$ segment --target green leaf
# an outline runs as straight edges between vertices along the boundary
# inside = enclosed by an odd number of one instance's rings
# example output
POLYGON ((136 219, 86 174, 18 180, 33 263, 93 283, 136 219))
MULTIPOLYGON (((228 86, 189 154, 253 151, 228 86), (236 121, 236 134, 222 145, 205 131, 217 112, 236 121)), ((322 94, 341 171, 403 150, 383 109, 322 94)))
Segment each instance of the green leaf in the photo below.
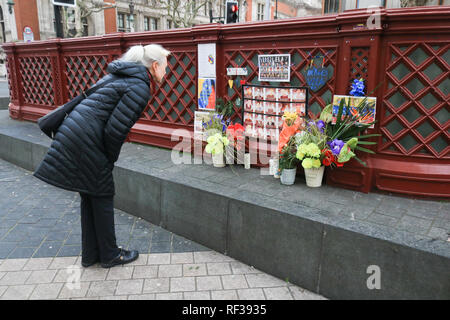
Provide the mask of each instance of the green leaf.
POLYGON ((364 166, 367 167, 367 164, 356 156, 354 156, 355 159, 364 166))
POLYGON ((358 139, 362 139, 372 137, 381 136, 381 134, 369 134, 365 135, 362 135, 358 136, 358 139))
POLYGON ((338 111, 336 123, 336 125, 338 128, 341 122, 341 118, 343 111, 343 110, 345 103, 345 98, 344 98, 342 99, 341 99, 338 111))
POLYGON ((358 143, 358 145, 362 144, 363 145, 373 145, 377 144, 376 142, 364 141, 359 140, 358 143))
POLYGON ((375 152, 373 152, 373 151, 362 147, 356 146, 355 149, 368 153, 375 154, 375 152))

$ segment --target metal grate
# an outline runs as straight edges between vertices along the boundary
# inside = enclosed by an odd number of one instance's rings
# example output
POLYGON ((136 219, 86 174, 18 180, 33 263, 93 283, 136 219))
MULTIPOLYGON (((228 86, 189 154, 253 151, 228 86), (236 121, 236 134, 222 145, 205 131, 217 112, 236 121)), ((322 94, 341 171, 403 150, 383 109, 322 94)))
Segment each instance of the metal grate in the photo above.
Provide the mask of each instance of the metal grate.
POLYGON ((382 106, 384 110, 380 113, 381 131, 383 135, 382 143, 378 147, 380 153, 407 155, 432 158, 449 158, 450 148, 449 120, 450 76, 450 62, 444 58, 449 57, 450 43, 435 43, 419 42, 407 44, 390 44, 389 49, 391 59, 387 66, 385 80, 386 84, 382 106))
POLYGON ((351 51, 351 63, 350 68, 351 80, 358 79, 362 78, 366 80, 368 79, 368 71, 369 65, 368 67, 369 53, 369 47, 353 47, 351 51))
POLYGON ((35 56, 31 57, 19 57, 19 66, 21 79, 22 83, 24 102, 30 105, 39 105, 54 106, 54 95, 52 83, 53 83, 52 74, 52 65, 49 56, 35 56))
POLYGON ((82 93, 82 91, 87 89, 95 83, 106 74, 106 69, 108 61, 108 55, 92 55, 88 56, 68 56, 64 57, 65 63, 66 65, 65 72, 68 82, 68 87, 69 99, 73 98, 82 93))
POLYGON ((167 73, 168 77, 162 86, 156 85, 155 90, 145 112, 143 114, 141 119, 151 120, 161 122, 176 124, 193 126, 194 120, 194 113, 196 106, 197 89, 196 64, 196 49, 191 51, 173 52, 168 61, 168 66, 169 70, 167 73))

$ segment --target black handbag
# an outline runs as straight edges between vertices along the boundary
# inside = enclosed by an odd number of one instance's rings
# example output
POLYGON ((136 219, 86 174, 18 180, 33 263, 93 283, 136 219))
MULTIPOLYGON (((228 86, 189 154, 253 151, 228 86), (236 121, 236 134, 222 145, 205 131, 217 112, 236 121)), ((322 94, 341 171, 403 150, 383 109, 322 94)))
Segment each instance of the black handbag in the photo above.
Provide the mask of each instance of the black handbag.
POLYGON ((46 115, 38 119, 37 123, 40 129, 49 137, 53 139, 62 123, 65 119, 76 106, 91 94, 105 85, 115 80, 113 79, 109 79, 98 85, 95 85, 73 99, 69 101, 63 105, 57 108, 46 115))

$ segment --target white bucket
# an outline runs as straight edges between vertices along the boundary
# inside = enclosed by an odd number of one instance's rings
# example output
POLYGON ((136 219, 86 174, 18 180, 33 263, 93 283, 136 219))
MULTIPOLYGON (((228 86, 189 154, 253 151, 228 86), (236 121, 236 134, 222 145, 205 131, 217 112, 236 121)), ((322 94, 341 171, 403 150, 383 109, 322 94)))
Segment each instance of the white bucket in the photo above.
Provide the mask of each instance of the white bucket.
POLYGON ((283 169, 281 173, 280 182, 285 185, 290 185, 294 184, 296 175, 296 172, 297 168, 293 168, 295 169, 283 169))
POLYGON ((222 153, 212 154, 213 166, 216 167, 223 167, 225 166, 224 161, 224 154, 222 153))
POLYGON ((305 171, 306 184, 310 187, 320 187, 322 183, 322 180, 324 172, 324 166, 319 167, 321 168, 316 168, 304 169, 305 171))

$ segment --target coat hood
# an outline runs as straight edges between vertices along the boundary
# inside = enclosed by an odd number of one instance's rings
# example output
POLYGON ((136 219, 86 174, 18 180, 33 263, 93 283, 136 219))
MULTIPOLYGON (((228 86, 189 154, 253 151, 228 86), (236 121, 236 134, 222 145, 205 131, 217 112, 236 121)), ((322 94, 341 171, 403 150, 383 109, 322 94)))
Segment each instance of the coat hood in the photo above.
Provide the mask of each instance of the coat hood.
POLYGON ((144 81, 150 85, 150 80, 147 68, 143 64, 135 62, 115 60, 108 64, 106 71, 112 74, 123 76, 127 76, 136 77, 144 81))

